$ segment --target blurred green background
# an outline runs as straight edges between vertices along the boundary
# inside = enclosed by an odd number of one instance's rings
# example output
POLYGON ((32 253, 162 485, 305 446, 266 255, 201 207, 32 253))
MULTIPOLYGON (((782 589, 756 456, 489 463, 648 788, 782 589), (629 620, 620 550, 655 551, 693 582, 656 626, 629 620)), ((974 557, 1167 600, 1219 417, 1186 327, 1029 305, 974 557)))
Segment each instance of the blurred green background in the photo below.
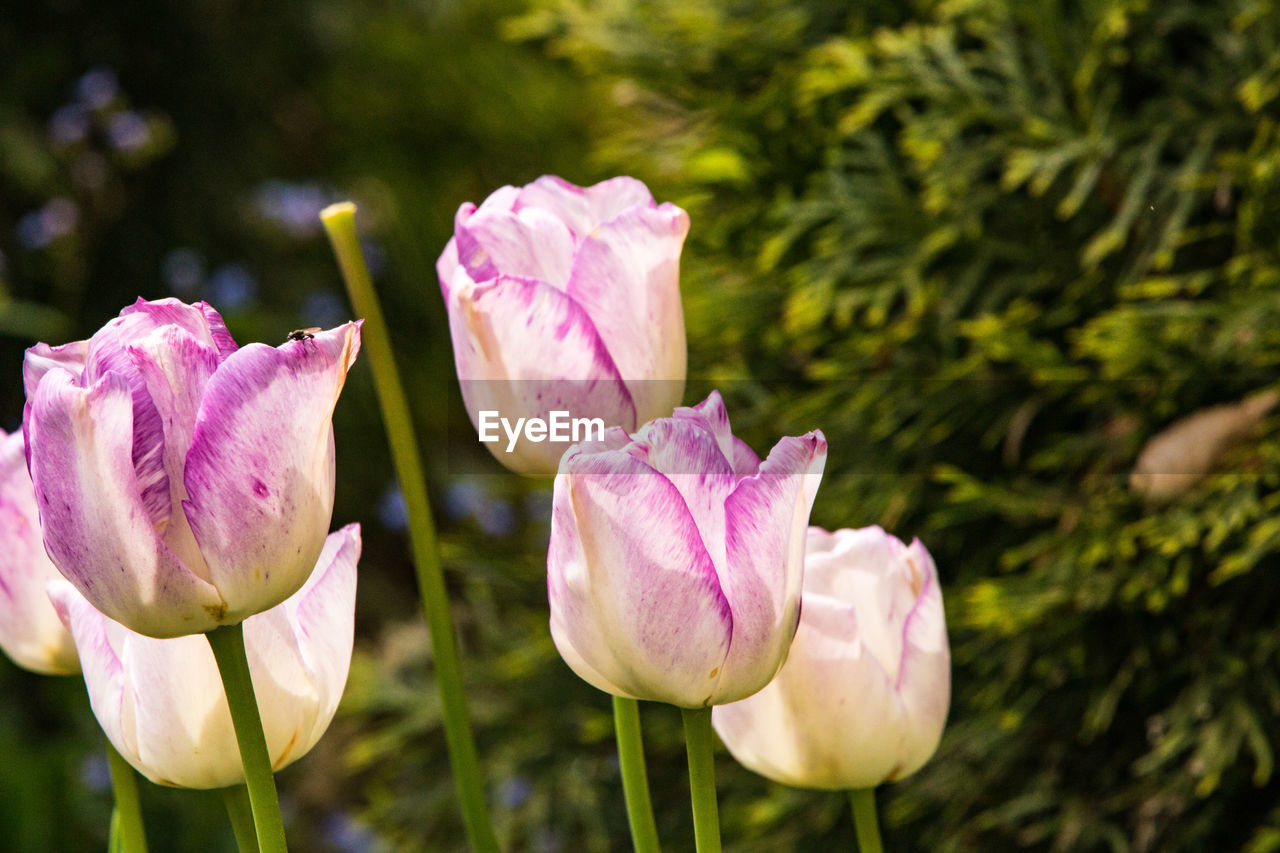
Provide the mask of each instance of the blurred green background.
MULTIPOLYGON (((329 200, 356 199, 428 462, 489 794, 504 849, 570 853, 629 849, 607 699, 563 666, 548 638, 544 578, 550 484, 461 471, 489 464, 459 417, 449 338, 433 267, 460 203, 553 172, 582 185, 625 172, 692 214, 682 270, 693 402, 720 386, 739 434, 762 452, 781 434, 823 427, 832 452, 813 520, 828 527, 879 525, 928 545, 942 572, 954 661, 953 713, 939 753, 920 773, 880 793, 888 850, 1280 851, 1280 678, 1280 418, 1229 406, 1276 385, 1280 351, 1280 5, 1272 0, 918 0, 710 2, 706 0, 523 0, 253 3, 223 0, 10 3, 0 15, 0 365, 0 427, 20 423, 22 348, 85 337, 138 296, 210 300, 240 340, 281 341, 291 328, 342 323, 350 313, 314 214, 329 200), (1128 477, 1150 440, 1166 442, 1156 473, 1188 474, 1157 495, 1128 477), (443 448, 473 448, 477 459, 452 465, 443 448)), ((398 498, 366 365, 357 364, 336 413, 339 477, 335 522, 364 524, 356 657, 340 717, 312 754, 279 776, 291 841, 300 851, 464 850, 398 498)), ((97 732, 78 679, 40 679, 0 659, 0 850, 102 850, 111 803, 97 732)), ((853 849, 852 826, 844 797, 786 789, 741 770, 722 749, 717 763, 726 849, 740 851, 853 849)), ((642 709, 660 831, 672 851, 693 847, 678 714, 647 704, 642 709)), ((233 842, 215 795, 143 787, 153 851, 232 850, 233 842)))

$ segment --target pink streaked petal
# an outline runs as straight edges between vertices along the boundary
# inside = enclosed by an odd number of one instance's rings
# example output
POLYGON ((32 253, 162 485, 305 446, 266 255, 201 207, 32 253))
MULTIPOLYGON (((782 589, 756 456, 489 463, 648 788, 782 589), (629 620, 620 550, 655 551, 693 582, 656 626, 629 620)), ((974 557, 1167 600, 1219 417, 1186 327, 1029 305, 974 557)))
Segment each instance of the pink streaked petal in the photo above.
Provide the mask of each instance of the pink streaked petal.
POLYGON ((731 463, 740 452, 735 444, 736 438, 732 433, 729 418, 722 396, 718 390, 712 390, 705 400, 695 406, 675 408, 671 415, 673 419, 697 425, 713 437, 725 459, 731 463))
POLYGON ((668 416, 683 396, 687 351, 679 286, 679 257, 690 222, 683 211, 667 203, 659 207, 631 207, 593 231, 580 245, 566 292, 585 309, 603 339, 609 342, 610 354, 636 401, 639 421, 668 416))
MULTIPOLYGON (((501 276, 488 283, 454 288, 448 313, 456 366, 464 401, 475 425, 479 428, 478 412, 492 410, 513 421, 520 416, 548 418, 551 411, 569 411, 575 417, 600 417, 607 426, 619 425, 628 430, 635 429, 635 407, 600 338, 585 312, 564 294, 542 281, 501 276)), ((487 445, 504 464, 523 474, 553 476, 568 444, 519 441, 513 453, 507 455, 505 435, 498 442, 487 445)))
POLYGON ((654 199, 645 184, 634 178, 627 176, 618 176, 600 182, 586 189, 585 193, 587 198, 590 221, 594 227, 610 222, 623 212, 633 207, 651 208, 655 207, 654 199))
POLYGON ((735 475, 740 478, 752 476, 758 473, 761 461, 750 446, 745 442, 735 436, 733 440, 733 449, 730 459, 735 475))
POLYGON ((223 360, 239 348, 228 330, 225 322, 219 312, 207 303, 203 302, 196 302, 193 307, 197 308, 204 317, 214 346, 219 355, 219 361, 223 360))
POLYGON ((557 217, 569 228, 579 242, 597 223, 591 218, 586 190, 558 176, 545 175, 520 189, 515 205, 517 209, 536 208, 545 210, 557 217))
POLYGON ((77 377, 83 372, 88 348, 88 341, 76 341, 64 345, 52 347, 44 343, 38 343, 26 351, 23 367, 23 375, 25 395, 29 399, 34 396, 39 381, 50 369, 60 368, 77 377))
POLYGON ((168 507, 181 506, 187 495, 183 479, 185 464, 205 386, 218 367, 221 357, 218 351, 179 327, 170 325, 157 330, 127 347, 134 368, 144 382, 148 395, 161 417, 165 432, 161 448, 165 487, 164 498, 168 523, 160 530, 164 540, 189 569, 208 581, 208 571, 183 512, 169 513, 168 507))
POLYGON ((459 262, 474 281, 486 281, 501 274, 537 279, 548 283, 563 291, 568 283, 573 266, 575 243, 569 228, 552 214, 538 208, 528 208, 515 212, 498 209, 487 210, 482 208, 455 230, 456 250, 459 262))
POLYGON ((733 618, 696 527, 677 489, 662 475, 622 451, 573 456, 557 479, 553 508, 548 581, 552 634, 558 645, 572 648, 566 660, 585 660, 592 669, 578 674, 608 691, 614 686, 625 694, 699 708, 711 700, 733 629, 733 618), (636 507, 645 507, 643 524, 637 522, 636 507))
POLYGON ((447 243, 436 263, 436 270, 442 294, 447 304, 453 279, 462 267, 458 258, 456 237, 451 237, 447 243))
POLYGON ((785 437, 775 446, 755 476, 741 480, 725 503, 727 570, 722 576, 722 587, 734 614, 734 635, 717 693, 718 701, 727 702, 749 696, 765 684, 773 674, 757 662, 773 659, 781 666, 797 624, 804 569, 805 531, 826 458, 826 440, 817 430, 799 438, 785 437))
POLYGON ((680 493, 719 575, 723 575, 726 566, 725 543, 725 502, 737 484, 737 478, 713 435, 699 424, 674 418, 662 418, 649 423, 636 435, 636 440, 648 445, 647 463, 664 475, 680 493))
POLYGON ((128 381, 112 372, 88 388, 77 387, 68 373, 58 370, 45 375, 25 415, 31 469, 48 554, 61 572, 101 611, 143 633, 164 637, 207 630, 217 624, 224 605, 216 590, 186 568, 157 535, 139 495, 137 474, 132 461, 133 409, 128 381))
MULTIPOLYGON (((491 193, 481 204, 479 208, 469 203, 463 206, 469 206, 472 213, 476 210, 503 210, 510 211, 515 210, 519 202, 520 188, 508 184, 491 193)), ((460 223, 461 215, 461 210, 455 218, 455 231, 460 223)))
POLYGON ((896 686, 900 700, 904 726, 911 734, 906 740, 902 759, 887 778, 894 781, 912 773, 926 762, 936 750, 946 723, 950 700, 950 658, 940 584, 930 558, 930 570, 926 573, 921 594, 905 625, 904 651, 896 686))
POLYGON ((319 557, 331 516, 335 488, 331 417, 349 369, 359 351, 359 323, 350 323, 303 340, 286 342, 278 348, 252 343, 226 358, 205 387, 183 476, 189 498, 183 505, 193 533, 208 566, 210 579, 226 600, 228 623, 276 605, 301 588, 319 557))
POLYGON ((22 432, 7 435, 0 429, 0 647, 21 667, 43 674, 68 674, 78 672, 79 666, 73 639, 64 627, 46 595, 46 582, 60 576, 46 554, 42 541, 34 492, 26 464, 22 432))

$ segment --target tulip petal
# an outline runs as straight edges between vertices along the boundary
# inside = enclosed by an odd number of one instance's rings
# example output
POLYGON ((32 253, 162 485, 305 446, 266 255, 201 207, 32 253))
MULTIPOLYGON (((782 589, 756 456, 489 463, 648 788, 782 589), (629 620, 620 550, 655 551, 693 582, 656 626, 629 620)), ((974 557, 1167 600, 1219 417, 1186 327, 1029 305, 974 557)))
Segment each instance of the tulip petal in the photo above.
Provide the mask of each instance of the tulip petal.
POLYGON ((0 646, 19 666, 43 674, 70 674, 80 671, 73 638, 64 627, 46 595, 46 582, 59 576, 43 547, 34 490, 27 470, 22 432, 7 434, 0 429, 0 544, 0 635, 0 646))
POLYGON ((345 686, 353 650, 357 564, 361 549, 360 525, 351 524, 329 535, 316 567, 302 588, 278 607, 245 621, 246 646, 258 691, 273 769, 280 769, 308 752, 326 731, 336 711, 345 686))
POLYGON ((950 705, 950 656, 945 624, 945 613, 937 570, 931 557, 917 538, 907 552, 909 560, 923 570, 923 583, 919 596, 904 624, 903 654, 895 684, 900 700, 904 726, 909 733, 902 759, 886 780, 893 781, 913 773, 931 757, 941 739, 950 705))
POLYGON ((516 212, 494 208, 480 208, 455 230, 457 255, 460 263, 475 282, 487 281, 501 274, 538 279, 563 291, 568 283, 573 266, 574 240, 568 227, 549 212, 536 208, 526 208, 516 212))
POLYGON ((619 695, 641 696, 686 707, 700 707, 710 702, 733 629, 733 618, 699 532, 677 488, 643 462, 622 451, 595 454, 574 453, 557 479, 547 575, 552 637, 568 663, 587 662, 590 666, 574 671, 600 689, 619 695), (645 507, 643 523, 636 519, 635 507, 645 507))
POLYGON ((451 286, 454 277, 462 268, 458 258, 456 237, 451 237, 447 243, 436 263, 437 276, 445 302, 448 303, 451 286))
POLYGON ((626 209, 634 206, 653 207, 654 201, 646 186, 634 178, 623 176, 608 179, 588 188, 579 187, 557 176, 545 175, 520 190, 518 202, 519 207, 537 207, 550 211, 567 224, 578 238, 582 239, 598 226, 608 222, 626 209))
POLYGON ((228 608, 225 621, 232 623, 279 603, 299 589, 315 566, 331 518, 335 483, 331 417, 348 370, 359 350, 359 323, 350 323, 303 340, 286 342, 277 349, 255 343, 235 351, 219 367, 206 386, 185 467, 184 480, 190 498, 183 505, 193 533, 208 566, 210 579, 222 594, 228 608))
POLYGON ((816 431, 799 438, 786 437, 779 441, 753 477, 742 479, 725 503, 727 571, 722 574, 722 587, 734 614, 734 635, 716 692, 718 702, 730 702, 759 691, 774 673, 761 671, 758 661, 771 659, 783 662, 798 620, 804 561, 805 537, 809 516, 825 464, 827 445, 821 432, 816 431))
MULTIPOLYGON (((166 506, 181 506, 187 495, 183 479, 186 458, 205 386, 218 367, 220 357, 218 352, 178 326, 169 325, 156 331, 127 347, 128 353, 164 426, 164 440, 160 448, 164 474, 166 506)), ((170 513, 161 533, 166 543, 190 570, 208 581, 209 577, 207 566, 192 534, 184 513, 170 513)))
POLYGON ((831 790, 873 787, 881 783, 899 766, 907 732, 899 713, 892 683, 858 636, 854 607, 824 595, 804 595, 804 620, 797 631, 787 662, 771 683, 745 700, 713 709, 713 725, 734 757, 745 766, 784 784, 831 790))
POLYGON ((726 564, 725 544, 726 500, 737 484, 737 480, 715 437, 698 423, 672 418, 662 418, 649 423, 636 434, 635 443, 645 449, 644 461, 667 478, 679 491, 719 576, 724 576, 726 564))
POLYGON ((47 596, 64 625, 73 636, 84 673, 85 683, 93 712, 108 739, 118 752, 135 767, 139 764, 132 720, 126 728, 124 717, 125 674, 123 665, 108 633, 109 621, 97 610, 66 580, 59 578, 47 583, 47 596))
MULTIPOLYGON (((478 412, 486 411, 547 419, 553 410, 602 418, 606 425, 619 425, 628 430, 635 429, 635 409, 627 389, 587 314, 571 299, 543 281, 501 275, 489 283, 453 288, 449 316, 456 365, 464 401, 478 431, 481 427, 478 412)), ((511 454, 506 452, 508 441, 499 428, 497 441, 487 445, 504 464, 522 474, 554 475, 567 443, 519 441, 511 454)))
POLYGON ((74 375, 80 375, 84 368, 89 341, 82 340, 55 347, 40 342, 26 350, 23 366, 23 375, 25 395, 27 399, 33 398, 40 379, 51 369, 56 367, 61 368, 74 375))
POLYGON ((566 292, 586 310, 602 339, 608 342, 609 353, 635 400, 639 422, 668 416, 683 397, 687 352, 679 284, 679 256, 690 223, 686 213, 671 204, 655 207, 631 207, 597 228, 580 244, 566 292))
POLYGON ((24 419, 33 480, 48 554, 66 577, 104 613, 152 636, 173 636, 206 630, 216 625, 225 606, 216 589, 187 569, 159 538, 140 497, 133 457, 133 396, 127 378, 110 372, 88 388, 77 387, 69 373, 56 368, 43 377, 24 419))

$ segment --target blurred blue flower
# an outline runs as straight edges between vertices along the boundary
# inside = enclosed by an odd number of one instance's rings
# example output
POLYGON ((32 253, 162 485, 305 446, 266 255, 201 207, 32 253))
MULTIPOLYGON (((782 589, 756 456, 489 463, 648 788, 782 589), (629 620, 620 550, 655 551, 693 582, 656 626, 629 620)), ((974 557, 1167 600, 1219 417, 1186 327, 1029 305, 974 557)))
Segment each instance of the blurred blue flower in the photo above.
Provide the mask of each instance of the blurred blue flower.
POLYGON ((205 294, 209 302, 217 309, 222 312, 243 310, 251 304, 256 296, 258 287, 257 280, 242 263, 229 263, 214 270, 209 277, 205 287, 205 294))
POLYGON ((456 480, 449 485, 446 491, 444 508, 449 517, 456 520, 472 516, 484 500, 484 493, 474 481, 466 480, 456 480))
POLYGON ((41 210, 29 212, 19 219, 15 229, 18 242, 25 248, 31 250, 42 249, 58 238, 66 236, 74 231, 78 222, 79 214, 78 207, 68 199, 62 198, 50 199, 41 210))
POLYGON ((304 301, 301 312, 304 324, 308 326, 318 326, 324 328, 331 328, 339 325, 346 321, 349 316, 345 301, 336 294, 330 291, 314 291, 308 295, 304 301))
POLYGON ((498 801, 505 807, 509 809, 515 809, 527 802, 532 792, 532 784, 526 776, 517 774, 502 781, 498 786, 497 795, 498 801))
POLYGON ((108 125, 108 138, 115 149, 126 152, 136 151, 146 147, 151 140, 151 132, 149 123, 145 117, 135 111, 123 111, 113 116, 108 125))
POLYGON ((323 833, 329 843, 334 849, 350 853, 379 853, 390 848, 371 828, 343 813, 333 813, 325 818, 323 824, 323 833))
POLYGON ((115 98, 119 91, 118 77, 110 68, 103 66, 97 66, 84 74, 75 84, 76 97, 87 106, 93 109, 100 109, 110 104, 115 98))
POLYGON ((491 536, 499 537, 508 535, 514 530, 516 523, 516 516, 510 503, 500 498, 494 498, 474 480, 457 480, 450 484, 445 495, 445 512, 455 520, 470 518, 476 522, 482 531, 491 536))
POLYGON ((510 535, 515 527, 515 514, 511 506, 507 501, 500 499, 492 499, 484 504, 475 515, 475 519, 483 532, 491 536, 500 537, 510 535))
POLYGON ((82 103, 72 103, 63 106, 56 110, 51 117, 48 124, 48 134, 56 144, 69 145, 83 141, 88 135, 90 128, 90 119, 89 112, 82 103))
POLYGON ((370 237, 361 237, 360 242, 371 278, 380 279, 388 267, 388 258, 384 249, 370 237))
POLYGON ((111 787, 110 769, 107 760, 99 749, 85 756, 80 765, 79 772, 79 779, 84 788, 93 793, 102 793, 108 791, 111 787))
POLYGON ((294 237, 300 239, 318 234, 321 228, 319 213, 330 202, 330 195, 317 183, 295 183, 277 180, 269 180, 259 185, 254 194, 254 204, 260 214, 294 237))
POLYGON ((165 255, 161 267, 161 275, 169 291, 176 296, 189 300, 197 294, 205 275, 204 260, 198 252, 190 248, 182 247, 171 250, 165 255))
POLYGON ((377 512, 379 520, 385 527, 392 530, 401 531, 407 529, 408 523, 407 507, 404 500, 402 492, 397 484, 393 482, 387 487, 379 501, 377 512))

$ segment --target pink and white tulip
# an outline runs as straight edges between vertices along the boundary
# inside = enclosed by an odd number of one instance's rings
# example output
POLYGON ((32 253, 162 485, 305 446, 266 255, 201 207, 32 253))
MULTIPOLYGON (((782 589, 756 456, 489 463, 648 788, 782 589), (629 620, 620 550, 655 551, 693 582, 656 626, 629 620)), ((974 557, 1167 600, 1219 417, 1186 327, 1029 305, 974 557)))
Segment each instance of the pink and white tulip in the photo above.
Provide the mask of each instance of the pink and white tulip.
MULTIPOLYGON (((66 580, 51 581, 49 594, 76 639, 93 712, 112 745, 133 767, 158 784, 202 790, 244 783, 241 757, 219 671, 208 642, 201 636, 160 639, 140 635, 98 613, 66 580)), ((302 588, 278 606, 244 621, 245 646, 272 766, 276 771, 304 756, 327 730, 342 696, 352 656, 357 568, 361 547, 359 526, 352 524, 328 536, 314 570, 302 588)))
POLYGON ((941 593, 935 563, 918 539, 908 546, 878 527, 830 532, 814 527, 808 532, 801 622, 786 662, 774 680, 754 696, 713 709, 713 726, 734 757, 746 767, 776 781, 795 786, 835 790, 870 788, 915 773, 936 750, 946 721, 950 695, 950 658, 941 593))
MULTIPOLYGON (((679 258, 690 223, 686 212, 668 202, 658 206, 642 182, 620 176, 583 189, 551 175, 520 188, 506 186, 493 193, 478 207, 466 202, 455 216, 455 233, 436 264, 448 313, 458 376, 470 419, 479 429, 478 412, 489 409, 514 422, 520 417, 548 419, 550 411, 561 410, 633 431, 648 420, 669 414, 682 400, 686 373, 686 341, 679 287, 679 258)), ((519 474, 553 476, 567 443, 521 439, 509 453, 505 440, 488 445, 499 461, 519 474)))
POLYGON ((359 323, 352 323, 274 348, 259 343, 238 348, 217 312, 205 303, 187 305, 175 299, 139 300, 87 340, 56 347, 40 344, 28 350, 25 365, 27 453, 48 554, 63 575, 100 611, 134 630, 158 638, 204 632, 273 607, 300 589, 317 561, 331 518, 335 487, 332 412, 359 347, 359 323))
POLYGON ((0 648, 19 666, 38 673, 53 675, 73 674, 80 670, 74 642, 49 601, 45 589, 48 581, 60 576, 46 554, 42 540, 33 487, 26 466, 23 437, 19 431, 8 435, 0 429, 0 648))
POLYGON ((581 444, 565 454, 555 481, 548 569, 551 633, 560 654, 580 677, 610 694, 695 708, 742 699, 763 687, 780 668, 795 632, 799 613, 805 530, 825 463, 827 443, 820 431, 781 439, 763 462, 732 432, 721 396, 716 391, 697 407, 676 409, 672 417, 651 421, 633 436, 618 428, 607 430, 603 442, 581 444))

